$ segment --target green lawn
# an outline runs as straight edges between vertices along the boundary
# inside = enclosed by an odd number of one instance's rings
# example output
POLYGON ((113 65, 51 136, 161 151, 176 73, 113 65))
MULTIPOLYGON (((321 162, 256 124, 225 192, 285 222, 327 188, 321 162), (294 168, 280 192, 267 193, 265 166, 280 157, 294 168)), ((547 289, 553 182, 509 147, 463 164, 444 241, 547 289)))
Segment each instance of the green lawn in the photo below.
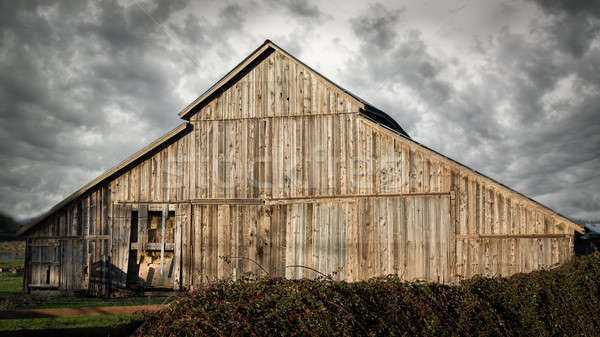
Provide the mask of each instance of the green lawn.
POLYGON ((21 293, 23 284, 23 273, 13 273, 5 270, 16 267, 23 267, 23 260, 0 260, 0 268, 5 269, 0 275, 0 295, 12 294, 16 294, 21 293))
MULTIPOLYGON (((12 307, 16 310, 23 309, 62 308, 75 308, 101 306, 123 306, 161 304, 168 302, 166 297, 140 297, 116 298, 75 297, 77 296, 63 297, 37 298, 33 296, 28 300, 19 301, 18 298, 14 298, 12 307)), ((23 272, 14 274, 13 272, 7 271, 0 273, 0 297, 3 295, 14 295, 22 293, 23 272)), ((0 260, 0 268, 7 269, 18 267, 23 267, 23 261, 15 260, 0 260)))
POLYGON ((147 305, 167 303, 171 300, 164 297, 134 297, 109 299, 85 297, 55 297, 39 303, 23 304, 20 303, 15 305, 15 310, 26 309, 61 308, 78 308, 104 306, 126 306, 147 305))
POLYGON ((0 268, 6 269, 5 268, 11 269, 9 268, 19 267, 23 268, 24 266, 24 260, 8 260, 0 259, 0 268))
POLYGON ((0 295, 17 294, 22 293, 23 279, 23 272, 14 274, 11 272, 2 272, 0 275, 0 295))
POLYGON ((14 319, 0 320, 0 331, 12 331, 26 329, 41 329, 72 328, 95 327, 99 327, 114 326, 128 323, 133 320, 137 320, 141 319, 142 315, 112 315, 108 316, 94 316, 70 318, 42 318, 20 319, 14 319))
MULTIPOLYGON (((76 308, 106 306, 127 306, 161 304, 169 302, 172 298, 162 297, 145 297, 111 298, 78 297, 74 296, 43 297, 28 295, 22 293, 23 272, 15 273, 5 271, 0 273, 0 310, 11 310, 57 308, 76 308)), ((0 331, 13 331, 25 329, 69 328, 102 327, 114 326, 128 323, 133 320, 141 319, 141 315, 107 315, 103 316, 77 317, 73 318, 37 318, 0 320, 0 331)), ((0 268, 5 270, 17 267, 23 267, 23 260, 0 260, 0 268)))

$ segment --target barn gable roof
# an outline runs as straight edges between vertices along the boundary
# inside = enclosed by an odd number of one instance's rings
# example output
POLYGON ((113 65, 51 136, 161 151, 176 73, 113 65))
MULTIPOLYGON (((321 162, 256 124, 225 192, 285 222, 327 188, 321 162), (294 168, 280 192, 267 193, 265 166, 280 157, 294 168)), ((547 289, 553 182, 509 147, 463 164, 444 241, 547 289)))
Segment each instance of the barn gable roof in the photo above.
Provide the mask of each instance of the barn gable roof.
POLYGON ((181 111, 178 115, 185 120, 189 120, 192 115, 197 112, 221 94, 222 91, 236 82, 250 70, 262 61, 274 51, 279 52, 305 67, 327 82, 350 96, 365 106, 360 111, 362 115, 385 127, 394 131, 407 138, 410 138, 406 131, 390 116, 351 92, 332 81, 298 59, 271 41, 267 40, 216 83, 181 111))
MULTIPOLYGON (((185 108, 178 114, 182 119, 189 121, 190 117, 220 95, 222 91, 236 82, 255 66, 275 51, 279 52, 299 63, 332 85, 336 87, 365 106, 360 111, 361 116, 370 120, 379 126, 407 139, 412 142, 463 167, 489 179, 498 184, 532 201, 542 207, 563 218, 575 230, 583 233, 583 228, 544 205, 484 175, 413 140, 392 117, 383 112, 349 91, 343 88, 319 73, 267 39, 265 42, 222 78, 185 108)), ((21 236, 54 213, 88 192, 98 185, 111 179, 136 164, 148 155, 157 151, 167 144, 178 138, 191 128, 190 124, 185 122, 103 174, 78 190, 40 216, 36 218, 19 230, 17 234, 21 236)))

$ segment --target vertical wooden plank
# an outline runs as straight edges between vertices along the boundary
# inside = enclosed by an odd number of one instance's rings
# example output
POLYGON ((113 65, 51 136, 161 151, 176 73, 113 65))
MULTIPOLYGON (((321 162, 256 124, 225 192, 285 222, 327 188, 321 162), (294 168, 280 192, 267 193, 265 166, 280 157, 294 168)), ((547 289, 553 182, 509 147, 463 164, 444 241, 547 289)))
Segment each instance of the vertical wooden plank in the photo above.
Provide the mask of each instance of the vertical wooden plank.
POLYGON ((217 250, 217 278, 222 279, 226 277, 226 264, 223 258, 227 258, 227 248, 229 220, 229 205, 218 205, 217 212, 218 212, 217 227, 217 234, 218 238, 216 250, 217 250))
POLYGON ((199 223, 192 228, 193 238, 194 236, 193 257, 193 273, 191 279, 195 286, 200 286, 201 282, 208 281, 212 277, 210 267, 210 261, 209 250, 216 249, 214 242, 211 242, 211 228, 217 225, 212 222, 211 207, 199 205, 195 207, 196 211, 194 212, 199 220, 199 223))
MULTIPOLYGON (((175 220, 174 237, 174 245, 175 243, 173 262, 173 290, 179 290, 181 283, 181 269, 182 245, 184 237, 183 230, 186 226, 188 212, 187 207, 189 207, 189 204, 178 204, 176 208, 175 220)), ((186 235, 184 239, 188 239, 186 235)))
POLYGON ((349 225, 350 225, 351 209, 349 203, 344 203, 340 208, 340 217, 342 218, 341 231, 341 237, 339 241, 338 240, 338 245, 341 251, 340 257, 338 261, 338 265, 342 268, 340 275, 340 280, 347 280, 348 276, 347 262, 348 258, 348 249, 346 242, 347 242, 349 225))
POLYGON ((406 229, 406 280, 411 281, 417 278, 417 268, 416 264, 418 263, 416 253, 417 255, 417 235, 416 233, 418 229, 415 218, 415 198, 407 197, 404 200, 406 216, 406 223, 405 221, 406 229))
MULTIPOLYGON (((298 211, 298 204, 293 204, 285 207, 290 207, 286 221, 286 225, 287 229, 286 234, 286 238, 285 257, 286 265, 295 265, 299 263, 298 258, 298 247, 299 225, 296 220, 296 216, 298 211)), ((286 278, 297 278, 298 273, 296 268, 286 268, 284 273, 286 278)))
POLYGON ((176 233, 175 239, 179 238, 179 245, 176 244, 176 249, 175 254, 179 254, 179 263, 175 264, 179 266, 179 273, 175 274, 179 276, 180 280, 178 284, 180 288, 186 288, 191 289, 193 285, 192 277, 194 269, 193 251, 195 244, 193 233, 193 226, 198 225, 195 209, 191 204, 187 204, 187 206, 180 206, 179 213, 186 212, 186 219, 180 222, 178 230, 179 234, 176 233), (182 211, 181 207, 185 208, 182 211), (179 246, 179 252, 177 249, 179 246))
POLYGON ((165 241, 165 237, 166 221, 168 214, 168 205, 164 204, 166 205, 163 205, 161 221, 161 247, 160 254, 161 252, 160 259, 160 275, 163 275, 164 267, 164 263, 165 241))
POLYGON ((120 250, 119 258, 119 262, 121 271, 121 275, 120 283, 121 287, 126 287, 128 269, 129 261, 129 253, 131 228, 131 216, 132 210, 130 205, 126 205, 122 207, 123 217, 121 221, 121 238, 119 250, 120 250))
POLYGON ((400 241, 405 239, 401 233, 401 223, 403 216, 403 208, 400 202, 401 198, 399 197, 394 197, 390 199, 391 204, 390 208, 392 213, 391 218, 392 222, 390 239, 391 253, 393 260, 391 268, 391 272, 396 275, 399 275, 400 271, 401 260, 402 256, 400 254, 400 241))
POLYGON ((394 216, 398 214, 394 212, 395 205, 394 202, 394 198, 390 197, 385 199, 386 205, 386 231, 387 231, 384 244, 386 247, 387 259, 387 263, 385 273, 386 275, 395 273, 393 268, 396 257, 394 254, 394 247, 393 243, 394 239, 393 233, 395 220, 394 216))

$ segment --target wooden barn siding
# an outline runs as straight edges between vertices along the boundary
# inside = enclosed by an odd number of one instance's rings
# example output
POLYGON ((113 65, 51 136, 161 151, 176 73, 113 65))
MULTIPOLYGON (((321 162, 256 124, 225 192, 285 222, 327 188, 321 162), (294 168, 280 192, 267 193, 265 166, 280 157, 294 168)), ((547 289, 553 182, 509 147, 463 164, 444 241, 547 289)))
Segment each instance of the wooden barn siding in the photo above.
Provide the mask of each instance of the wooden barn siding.
MULTIPOLYGON (((193 205, 191 209, 191 224, 183 224, 183 237, 189 236, 190 241, 184 240, 181 267, 183 287, 193 287, 222 278, 238 278, 249 273, 262 276, 266 274, 291 278, 313 277, 332 274, 336 279, 352 281, 396 273, 408 280, 421 279, 449 282, 454 279, 449 266, 451 244, 446 238, 453 236, 450 220, 450 194, 431 195, 349 198, 306 202, 290 201, 273 205, 193 205)), ((178 216, 186 216, 188 210, 180 212, 178 216)))
MULTIPOLYGON (((31 231, 28 235, 40 237, 59 237, 74 236, 83 238, 83 249, 89 252, 86 267, 92 268, 92 279, 82 279, 82 288, 104 282, 107 276, 98 271, 103 263, 112 263, 120 269, 124 255, 119 249, 124 244, 112 235, 113 230, 121 233, 121 222, 113 218, 113 203, 122 201, 135 202, 177 202, 198 198, 281 196, 297 196, 331 193, 331 186, 339 185, 338 192, 346 193, 346 183, 333 181, 344 174, 332 170, 332 164, 324 160, 314 160, 310 173, 299 169, 293 179, 290 166, 305 158, 303 147, 318 145, 321 156, 332 156, 334 148, 345 154, 344 139, 334 139, 333 134, 340 125, 348 126, 351 134, 351 115, 324 116, 331 113, 356 112, 363 105, 303 66, 279 53, 275 52, 194 117, 203 121, 194 125, 196 129, 192 137, 186 135, 106 184, 96 189, 57 212, 31 231), (201 149, 221 160, 210 161, 213 171, 210 175, 202 175, 201 149), (302 181, 324 172, 328 178, 318 181, 320 185, 309 188, 302 181), (78 208, 85 219, 90 212, 89 222, 74 223, 73 208, 78 208), (224 134, 212 133, 212 138, 207 138, 205 129, 198 127, 203 123, 208 129, 225 130, 224 134), (263 152, 262 163, 253 163, 256 148, 263 152), (308 119, 288 122, 283 116, 308 116, 308 119), (261 146, 259 142, 268 135, 272 137, 268 146, 261 146), (249 169, 239 170, 241 163, 252 163, 249 169), (296 134, 293 141, 286 136, 288 129, 296 134), (310 139, 303 139, 304 130, 310 128, 310 139), (194 188, 203 178, 205 188, 194 188), (269 165, 270 160, 276 160, 280 165, 269 165), (230 121, 217 122, 213 119, 233 119, 230 121), (209 183, 205 181, 222 181, 226 184, 209 183), (250 147, 246 137, 255 140, 250 147), (102 262, 103 256, 115 260, 102 262), (241 179, 245 179, 246 184, 235 184, 241 179), (262 181, 255 184, 254 179, 262 177, 262 181), (235 152, 225 150, 235 146, 235 152), (238 131, 246 132, 236 138, 238 131), (322 119, 316 119, 314 115, 321 115, 322 119), (247 119, 255 117, 268 120, 247 119), (222 172, 234 172, 227 176, 222 172), (194 189, 190 197, 189 187, 194 189), (270 134, 274 128, 277 135, 270 134), (220 144, 212 149, 211 144, 220 144)), ((66 272, 72 280, 62 280, 61 288, 72 289, 79 278, 75 273, 66 272)), ((37 273, 32 266, 31 273, 37 273)))
POLYGON ((46 280, 45 273, 48 267, 51 267, 50 283, 54 286, 66 291, 74 290, 87 289, 91 282, 91 290, 101 292, 103 285, 103 278, 108 279, 106 267, 102 271, 102 256, 110 257, 110 223, 108 206, 109 200, 107 185, 102 185, 91 193, 71 203, 60 211, 52 215, 29 232, 27 243, 30 254, 35 254, 36 246, 51 242, 58 246, 55 266, 49 263, 35 263, 31 258, 27 260, 28 268, 26 275, 26 284, 43 287, 46 280), (92 275, 92 280, 88 279, 88 274, 92 275))
POLYGON ((149 202, 173 202, 189 200, 189 166, 190 160, 188 155, 190 151, 188 147, 191 136, 188 134, 175 141, 108 183, 108 187, 111 193, 110 198, 113 202, 124 201, 149 202))
POLYGON ((344 164, 333 161, 334 156, 344 158, 354 151, 354 143, 350 137, 353 132, 353 117, 363 105, 304 66, 276 51, 251 70, 234 85, 229 88, 190 118, 194 128, 194 135, 191 139, 189 158, 192 162, 190 176, 191 198, 246 198, 344 194, 353 192, 348 182, 347 170, 351 163, 344 164))
POLYGON ((317 74, 313 72, 294 60, 276 51, 242 77, 239 81, 225 91, 217 98, 211 101, 190 119, 191 121, 202 120, 223 120, 253 118, 283 117, 348 112, 357 112, 363 104, 333 85, 317 74))
POLYGON ((355 184, 352 178, 355 164, 353 155, 356 151, 355 142, 349 139, 354 131, 353 114, 338 114, 334 115, 308 116, 297 118, 273 118, 215 121, 198 121, 194 123, 194 142, 191 169, 191 199, 216 198, 280 198, 355 194, 355 184))
POLYGON ((361 173, 358 183, 360 193, 385 193, 393 189, 406 193, 453 191, 455 198, 454 231, 456 235, 455 271, 457 279, 468 278, 478 274, 487 276, 500 275, 505 276, 555 266, 565 261, 573 255, 573 230, 564 220, 526 198, 483 176, 461 166, 452 161, 387 130, 363 118, 358 118, 359 142, 358 166, 361 173))
MULTIPOLYGON (((77 245, 89 253, 83 269, 90 267, 90 279, 79 280, 83 289, 89 284, 98 291, 106 284, 104 264, 115 262, 121 266, 127 245, 115 239, 113 232, 125 234, 124 223, 114 220, 114 204, 119 202, 140 203, 175 203, 206 199, 296 199, 310 197, 351 197, 361 195, 452 193, 450 212, 454 238, 447 240, 445 250, 450 252, 446 270, 439 272, 412 269, 409 257, 394 255, 391 271, 401 270, 401 258, 406 258, 404 274, 409 279, 422 277, 432 280, 448 280, 470 277, 476 274, 504 275, 551 266, 564 261, 572 255, 572 230, 562 218, 490 180, 359 116, 362 104, 295 61, 276 51, 192 117, 193 132, 185 135, 111 181, 98 187, 51 216, 30 232, 32 243, 38 238, 60 237, 67 252, 78 251, 65 241, 69 238, 83 239, 77 245)), ((182 252, 180 276, 184 284, 194 284, 202 279, 252 271, 252 263, 240 258, 227 268, 207 257, 197 260, 202 248, 210 252, 208 241, 200 245, 185 240, 186 235, 199 235, 207 223, 205 218, 225 216, 224 206, 180 204, 177 214, 182 236, 182 252)), ((269 217, 292 214, 293 231, 278 239, 279 248, 262 249, 261 261, 275 255, 288 258, 287 244, 309 225, 307 210, 299 204, 268 212, 269 217)), ((348 279, 359 279, 388 272, 391 268, 379 258, 379 263, 355 264, 343 271, 348 279)), ((256 206, 231 204, 229 218, 260 219, 262 226, 272 226, 256 206)), ((60 276, 73 279, 61 281, 61 287, 77 288, 77 272, 68 272, 60 272, 60 276)), ((308 270, 284 270, 269 261, 268 266, 281 275, 307 275, 308 270)), ((342 207, 357 217, 363 217, 361 202, 348 202, 342 207)), ((294 252, 294 260, 322 267, 313 256, 302 254, 303 260, 294 252)), ((29 267, 28 279, 40 278, 44 265, 29 267)), ((240 248, 242 254, 257 257, 258 247, 240 248)), ((229 232, 217 232, 217 239, 229 232)), ((226 226, 221 230, 240 231, 226 226)), ((272 244, 263 235, 261 242, 272 244)), ((425 269, 420 261, 413 264, 425 269)), ((311 212, 322 208, 310 206, 311 212)), ((409 240, 399 244, 408 246, 409 240)), ((357 220, 349 224, 362 224, 357 220)))

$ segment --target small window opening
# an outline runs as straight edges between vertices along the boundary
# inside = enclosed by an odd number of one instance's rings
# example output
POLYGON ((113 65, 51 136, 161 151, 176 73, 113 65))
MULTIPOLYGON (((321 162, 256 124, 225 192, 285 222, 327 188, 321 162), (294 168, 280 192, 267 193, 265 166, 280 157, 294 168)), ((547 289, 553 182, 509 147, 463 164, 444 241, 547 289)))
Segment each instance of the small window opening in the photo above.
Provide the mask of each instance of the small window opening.
MULTIPOLYGON (((147 227, 148 239, 148 243, 162 243, 162 211, 148 211, 148 223, 147 227)), ((169 211, 165 220, 165 243, 174 243, 175 211, 169 211)))
POLYGON ((131 227, 130 240, 133 244, 138 242, 138 212, 136 211, 132 211, 131 218, 131 227))

